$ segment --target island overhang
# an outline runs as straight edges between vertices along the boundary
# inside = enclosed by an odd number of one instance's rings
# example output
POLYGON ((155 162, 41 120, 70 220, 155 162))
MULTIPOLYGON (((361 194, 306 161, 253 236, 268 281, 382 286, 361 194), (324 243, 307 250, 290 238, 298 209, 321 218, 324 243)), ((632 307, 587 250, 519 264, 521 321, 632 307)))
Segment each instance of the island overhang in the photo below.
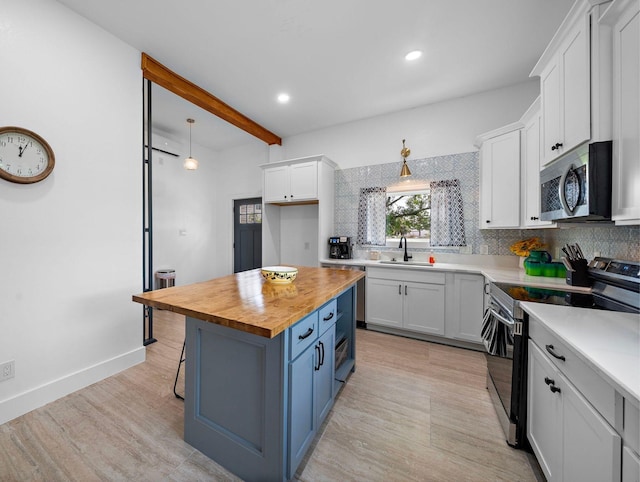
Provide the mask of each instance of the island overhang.
POLYGON ((155 308, 170 311, 264 337, 274 338, 308 314, 317 309, 365 276, 362 271, 297 266, 298 275, 294 283, 282 285, 272 284, 264 280, 259 269, 250 270, 202 282, 181 286, 151 291, 132 296, 133 301, 155 308))

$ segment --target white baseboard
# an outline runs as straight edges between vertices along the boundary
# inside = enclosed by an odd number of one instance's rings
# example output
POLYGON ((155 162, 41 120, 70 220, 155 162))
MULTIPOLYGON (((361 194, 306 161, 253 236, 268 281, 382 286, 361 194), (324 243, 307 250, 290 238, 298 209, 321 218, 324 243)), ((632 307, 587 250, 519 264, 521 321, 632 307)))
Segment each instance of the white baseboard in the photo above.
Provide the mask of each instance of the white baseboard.
POLYGON ((146 351, 144 345, 131 351, 50 382, 0 402, 0 425, 65 396, 140 363, 145 361, 146 351))

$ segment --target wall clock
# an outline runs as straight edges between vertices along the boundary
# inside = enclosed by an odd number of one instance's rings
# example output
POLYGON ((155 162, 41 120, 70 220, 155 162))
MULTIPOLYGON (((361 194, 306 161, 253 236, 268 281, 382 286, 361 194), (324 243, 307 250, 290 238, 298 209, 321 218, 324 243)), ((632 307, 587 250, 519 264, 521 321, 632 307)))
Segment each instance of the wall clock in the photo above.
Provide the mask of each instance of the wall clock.
POLYGON ((0 127, 0 178, 17 183, 26 184, 38 182, 44 179, 53 171, 55 160, 53 151, 48 143, 39 135, 27 129, 13 126, 0 127))

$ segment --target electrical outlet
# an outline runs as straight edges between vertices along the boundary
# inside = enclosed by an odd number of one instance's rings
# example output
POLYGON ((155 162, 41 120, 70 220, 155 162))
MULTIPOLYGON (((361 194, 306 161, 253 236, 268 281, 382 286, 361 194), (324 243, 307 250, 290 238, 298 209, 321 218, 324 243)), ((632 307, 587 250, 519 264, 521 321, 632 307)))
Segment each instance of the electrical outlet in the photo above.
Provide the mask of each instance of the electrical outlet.
POLYGON ((0 381, 3 381, 15 377, 15 360, 11 360, 0 365, 0 381))
POLYGON ((560 252, 560 248, 556 246, 555 251, 554 259, 560 259, 561 255, 560 252))
POLYGON ((480 245, 480 254, 483 255, 488 255, 488 245, 480 245))

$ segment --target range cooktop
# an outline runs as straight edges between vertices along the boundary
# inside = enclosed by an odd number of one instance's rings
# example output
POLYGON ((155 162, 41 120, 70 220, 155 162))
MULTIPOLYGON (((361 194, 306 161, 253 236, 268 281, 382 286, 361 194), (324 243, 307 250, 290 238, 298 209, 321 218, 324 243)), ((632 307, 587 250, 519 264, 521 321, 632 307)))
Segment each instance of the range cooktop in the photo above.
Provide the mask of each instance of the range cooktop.
POLYGON ((621 261, 597 257, 589 265, 589 276, 593 285, 592 293, 576 292, 565 290, 558 290, 502 283, 493 283, 492 295, 502 302, 504 306, 509 307, 518 302, 533 302, 558 305, 636 313, 640 313, 640 263, 631 261, 621 261))

